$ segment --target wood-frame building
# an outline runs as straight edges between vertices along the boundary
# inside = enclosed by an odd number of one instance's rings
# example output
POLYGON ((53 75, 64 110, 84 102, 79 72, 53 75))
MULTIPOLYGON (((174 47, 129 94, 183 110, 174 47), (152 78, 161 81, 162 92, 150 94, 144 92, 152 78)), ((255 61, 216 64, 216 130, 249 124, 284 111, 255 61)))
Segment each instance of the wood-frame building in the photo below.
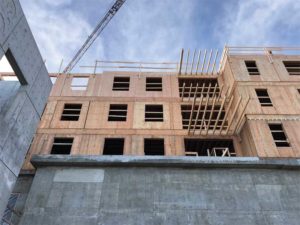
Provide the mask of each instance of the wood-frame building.
POLYGON ((30 159, 33 154, 59 154, 60 146, 69 146, 60 154, 85 155, 103 155, 101 154, 188 156, 199 156, 242 157, 246 156, 271 157, 300 157, 300 151, 300 55, 289 54, 300 49, 294 48, 245 48, 225 47, 220 59, 218 52, 208 51, 181 52, 180 63, 171 71, 168 63, 159 71, 141 71, 150 67, 128 67, 139 71, 111 71, 96 73, 97 61, 93 74, 53 74, 57 79, 54 85, 42 118, 23 167, 24 170, 33 170, 30 159), (57 146, 58 152, 53 150, 53 146, 57 146))

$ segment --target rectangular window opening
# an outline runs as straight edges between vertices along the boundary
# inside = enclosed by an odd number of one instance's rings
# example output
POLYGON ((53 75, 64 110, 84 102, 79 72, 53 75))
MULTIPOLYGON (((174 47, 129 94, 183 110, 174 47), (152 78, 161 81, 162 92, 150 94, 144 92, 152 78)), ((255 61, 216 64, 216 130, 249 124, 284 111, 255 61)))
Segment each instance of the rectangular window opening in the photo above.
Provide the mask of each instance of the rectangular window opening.
POLYGON ((124 143, 124 138, 105 138, 103 153, 103 155, 123 155, 124 143))
POLYGON ((79 119, 82 106, 82 104, 65 104, 64 107, 63 112, 61 116, 61 121, 78 121, 79 119))
POLYGON ((71 150, 73 142, 73 138, 67 138, 57 137, 53 139, 55 140, 54 141, 52 147, 51 154, 61 154, 66 155, 71 153, 71 150))
POLYGON ((249 75, 260 75, 260 73, 257 66, 256 61, 245 61, 245 64, 247 68, 249 75))
POLYGON ((146 80, 146 91, 162 91, 162 78, 160 77, 147 77, 146 80))
POLYGON ((109 112, 108 121, 126 121, 127 117, 127 108, 128 108, 127 104, 111 104, 110 107, 109 112))
POLYGON ((233 141, 229 139, 184 139, 185 151, 185 155, 188 156, 201 156, 220 157, 235 157, 236 155, 234 148, 233 141))
POLYGON ((283 129, 283 128, 282 124, 268 124, 274 141, 276 146, 279 147, 289 147, 290 145, 285 133, 283 129))
POLYGON ((289 75, 300 75, 300 61, 283 61, 283 64, 285 65, 287 72, 288 70, 289 75))
POLYGON ((261 105, 261 106, 265 106, 269 107, 273 106, 272 102, 269 96, 267 89, 255 89, 258 99, 261 105))
POLYGON ((163 105, 145 105, 145 121, 148 122, 163 122, 163 105))
POLYGON ((164 139, 150 139, 146 138, 145 140, 144 138, 144 151, 145 155, 165 155, 164 144, 164 139))
POLYGON ((113 85, 113 89, 111 90, 116 91, 129 91, 130 83, 130 77, 114 77, 113 85))
POLYGON ((87 77, 73 77, 72 80, 71 85, 71 89, 75 91, 85 91, 87 89, 89 78, 87 77))

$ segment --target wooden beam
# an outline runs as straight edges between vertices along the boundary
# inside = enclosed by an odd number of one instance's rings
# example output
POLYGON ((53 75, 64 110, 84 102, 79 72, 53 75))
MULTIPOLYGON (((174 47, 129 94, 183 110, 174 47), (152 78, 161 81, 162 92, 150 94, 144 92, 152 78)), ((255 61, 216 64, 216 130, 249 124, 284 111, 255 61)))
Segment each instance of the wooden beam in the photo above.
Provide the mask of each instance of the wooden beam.
POLYGON ((214 96, 213 103, 212 105, 210 114, 208 123, 207 128, 205 134, 206 136, 208 133, 209 128, 213 113, 215 105, 215 103, 217 98, 218 97, 214 96))
POLYGON ((185 82, 184 81, 182 89, 181 99, 183 102, 184 94, 185 86, 185 82))
POLYGON ((198 63, 197 61, 196 72, 196 76, 198 74, 198 70, 201 58, 201 50, 199 50, 198 55, 198 61, 197 59, 198 63))
POLYGON ((206 73, 208 73, 210 68, 211 60, 213 51, 211 48, 210 54, 207 65, 206 73))
POLYGON ((222 122, 220 129, 219 136, 222 132, 222 130, 224 125, 229 113, 229 109, 230 109, 233 102, 234 97, 232 94, 232 96, 229 103, 227 107, 227 109, 225 113, 225 115, 222 122))
POLYGON ((192 85, 194 84, 191 83, 189 91, 188 100, 189 102, 191 93, 192 89, 192 85))
POLYGON ((201 75, 203 72, 206 60, 207 50, 205 50, 204 54, 204 58, 201 69, 201 75))
POLYGON ((249 96, 244 106, 241 114, 237 121, 236 128, 235 126, 234 133, 236 132, 239 125, 243 117, 243 115, 250 100, 250 98, 249 96))
MULTIPOLYGON (((192 107, 189 121, 188 130, 188 135, 190 131, 191 121, 192 123, 193 113, 194 109, 197 96, 198 95, 194 94, 194 98, 192 107)), ((197 82, 196 91, 197 92, 198 87, 198 83, 197 82)))
POLYGON ((236 114, 241 103, 242 98, 243 97, 239 96, 239 99, 233 111, 232 116, 229 123, 228 122, 228 127, 227 127, 225 135, 226 134, 227 136, 230 127, 231 127, 232 124, 236 114))
POLYGON ((185 74, 187 74, 188 67, 189 61, 190 50, 188 50, 187 58, 186 63, 185 74))
POLYGON ((182 66, 184 51, 184 49, 182 49, 181 52, 180 57, 179 70, 179 74, 181 74, 182 66))
POLYGON ((190 74, 192 75, 194 64, 196 53, 196 48, 194 51, 191 67, 190 74))
POLYGON ((215 125, 213 129, 213 134, 214 134, 218 123, 219 123, 220 116, 221 116, 224 105, 226 101, 226 97, 224 97, 222 103, 221 102, 221 107, 218 113, 216 120, 215 125))
POLYGON ((215 68, 217 58, 219 53, 219 50, 217 50, 216 53, 213 65, 211 74, 214 74, 215 70, 216 66, 215 68))
MULTIPOLYGON (((207 108, 210 96, 209 98, 209 94, 207 94, 206 97, 206 101, 204 110, 201 123, 200 130, 200 136, 201 134, 201 133, 203 125, 205 119, 205 115, 207 108)), ((211 83, 209 83, 208 92, 209 92, 211 87, 211 83)))
POLYGON ((195 132, 195 131, 198 121, 201 108, 203 99, 203 95, 201 95, 199 104, 198 105, 198 109, 196 117, 194 124, 193 131, 193 136, 195 132))

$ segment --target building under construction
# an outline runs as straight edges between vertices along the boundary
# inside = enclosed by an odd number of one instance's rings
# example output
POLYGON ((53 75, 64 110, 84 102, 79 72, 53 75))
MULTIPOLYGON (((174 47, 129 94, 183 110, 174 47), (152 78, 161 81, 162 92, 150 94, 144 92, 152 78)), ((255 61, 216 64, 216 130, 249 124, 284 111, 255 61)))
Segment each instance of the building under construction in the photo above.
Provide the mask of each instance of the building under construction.
MULTIPOLYGON (((84 66, 92 72, 78 74, 69 72, 91 44, 89 40, 96 36, 92 35, 62 73, 50 74, 54 84, 44 110, 40 102, 41 119, 29 148, 21 148, 28 150, 22 167, 19 159, 21 170, 11 195, 1 224, 41 225, 66 224, 114 224, 131 225, 182 224, 279 225, 283 224, 298 225, 300 220, 300 121, 300 48, 260 47, 225 47, 223 51, 203 50, 184 50, 178 52, 178 62, 96 61, 94 66, 84 66)), ((43 93, 42 80, 36 88, 43 93)), ((13 167, 14 175, 18 175, 19 170, 13 167)), ((17 123, 26 123, 26 117, 17 123)), ((111 13, 115 13, 119 9, 114 7, 111 13)), ((0 78, 12 75, 1 74, 0 78)), ((99 27, 92 33, 97 34, 99 27)))

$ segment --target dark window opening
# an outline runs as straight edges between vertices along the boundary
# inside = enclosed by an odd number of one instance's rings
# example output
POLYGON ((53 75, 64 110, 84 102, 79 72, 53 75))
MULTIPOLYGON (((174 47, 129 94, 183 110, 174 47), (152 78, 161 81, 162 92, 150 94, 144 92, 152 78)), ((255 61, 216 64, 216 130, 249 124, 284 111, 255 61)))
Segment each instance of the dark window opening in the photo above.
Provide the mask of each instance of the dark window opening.
POLYGON ((111 104, 110 107, 109 112, 108 121, 126 121, 127 117, 127 105, 125 104, 111 104))
POLYGON ((257 65, 255 61, 245 61, 245 64, 247 68, 249 75, 260 75, 260 73, 258 69, 257 65))
POLYGON ((118 91, 129 91, 130 81, 130 77, 114 77, 113 85, 113 89, 111 90, 118 91))
POLYGON ((199 97, 202 95, 205 97, 208 95, 210 97, 219 96, 220 94, 220 90, 218 82, 216 78, 180 78, 178 79, 179 83, 179 91, 180 97, 185 98, 194 98, 194 96, 199 97))
POLYGON ((162 122, 163 120, 163 105, 145 105, 145 121, 148 122, 162 122))
POLYGON ((283 61, 283 64, 285 65, 287 72, 288 70, 289 75, 300 75, 300 61, 283 61))
POLYGON ((151 77, 146 78, 146 91, 162 91, 162 78, 158 77, 151 77))
POLYGON ((223 157, 232 157, 236 156, 234 148, 233 141, 228 139, 184 139, 185 149, 186 156, 202 156, 223 157))
POLYGON ((61 118, 62 121, 78 121, 79 119, 82 106, 82 104, 65 104, 64 107, 63 112, 61 118))
POLYGON ((145 155, 163 155, 165 154, 164 147, 164 139, 144 139, 144 151, 145 155))
POLYGON ((267 89, 255 89, 258 99, 262 107, 263 106, 273 106, 272 102, 267 91, 267 89))
POLYGON ((70 154, 73 142, 73 138, 54 138, 54 141, 52 147, 51 154, 70 154))
POLYGON ((276 146, 279 147, 289 147, 290 145, 285 133, 283 129, 283 128, 282 124, 268 124, 274 141, 276 146))
POLYGON ((103 151, 103 155, 123 155, 124 143, 124 138, 105 138, 104 148, 103 151))

